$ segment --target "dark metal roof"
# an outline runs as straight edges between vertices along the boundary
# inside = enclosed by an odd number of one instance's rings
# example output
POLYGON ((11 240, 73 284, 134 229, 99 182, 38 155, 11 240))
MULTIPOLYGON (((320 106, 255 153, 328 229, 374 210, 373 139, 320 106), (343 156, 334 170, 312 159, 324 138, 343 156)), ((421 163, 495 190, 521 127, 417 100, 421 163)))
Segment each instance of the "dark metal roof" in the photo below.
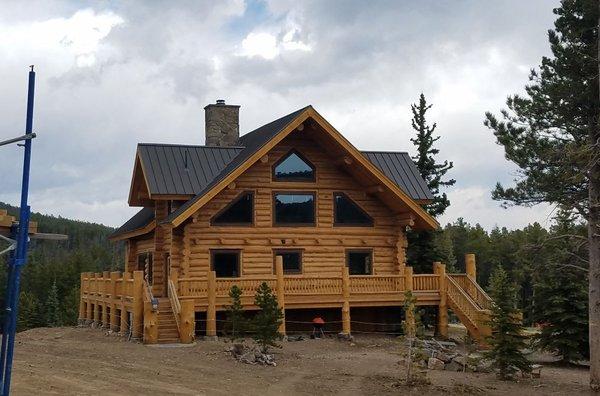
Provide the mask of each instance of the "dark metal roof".
POLYGON ((155 218, 154 208, 149 207, 145 207, 138 212, 130 219, 124 224, 111 234, 110 233, 109 238, 114 238, 120 235, 143 228, 150 224, 155 218))
POLYGON ((140 143, 137 148, 140 155, 150 194, 189 195, 195 195, 202 190, 221 174, 225 167, 244 149, 240 147, 220 147, 200 146, 157 144, 140 143))
MULTIPOLYGON (((272 139, 297 117, 310 106, 308 106, 276 120, 240 137, 237 143, 239 147, 222 147, 152 144, 138 144, 138 150, 151 194, 195 195, 167 217, 163 222, 170 222, 192 205, 272 139), (187 157, 187 170, 185 165, 187 157)), ((420 200, 430 200, 434 198, 408 154, 401 152, 381 152, 367 151, 362 154, 413 199, 420 200)), ((141 214, 142 210, 118 230, 114 234, 126 232, 121 230, 141 214)))
POLYGON ((394 182, 413 199, 418 200, 430 200, 434 199, 425 181, 421 176, 416 166, 407 152, 363 151, 362 154, 389 178, 394 182))

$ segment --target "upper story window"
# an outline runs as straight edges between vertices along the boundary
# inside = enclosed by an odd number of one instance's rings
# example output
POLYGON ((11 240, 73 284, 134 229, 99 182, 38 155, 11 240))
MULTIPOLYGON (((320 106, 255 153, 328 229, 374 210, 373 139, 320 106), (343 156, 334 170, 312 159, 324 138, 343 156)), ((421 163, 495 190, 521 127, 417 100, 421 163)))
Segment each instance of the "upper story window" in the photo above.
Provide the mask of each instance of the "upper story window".
POLYGON ((334 194, 334 225, 374 226, 373 218, 370 216, 360 207, 345 194, 339 192, 334 194))
POLYGON ((275 164, 273 170, 273 179, 276 181, 292 181, 311 182, 315 181, 315 167, 299 153, 294 150, 290 152, 275 164))
POLYGON ((302 251, 300 250, 284 249, 274 250, 275 256, 282 256, 283 269, 285 274, 298 274, 302 273, 302 251))
POLYGON ((279 225, 315 225, 315 193, 293 192, 285 193, 274 193, 274 224, 279 225))
POLYGON ((253 192, 244 192, 235 199, 228 205, 213 217, 210 224, 217 225, 253 225, 253 206, 254 196, 253 192))

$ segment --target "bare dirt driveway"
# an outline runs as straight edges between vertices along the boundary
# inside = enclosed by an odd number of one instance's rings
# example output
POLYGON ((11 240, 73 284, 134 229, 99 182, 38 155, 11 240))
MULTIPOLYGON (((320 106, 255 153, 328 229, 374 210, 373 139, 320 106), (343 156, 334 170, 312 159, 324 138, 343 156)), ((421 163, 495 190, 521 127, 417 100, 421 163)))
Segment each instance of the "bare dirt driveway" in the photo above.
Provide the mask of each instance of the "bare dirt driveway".
POLYGON ((397 395, 402 394, 425 395, 459 394, 512 395, 588 395, 588 373, 585 369, 544 367, 541 379, 521 381, 517 383, 497 381, 492 374, 428 371, 432 385, 415 388, 400 385, 403 370, 399 364, 398 341, 390 338, 367 336, 357 338, 354 345, 333 339, 287 342, 276 353, 277 367, 265 367, 238 363, 224 351, 227 344, 222 341, 200 342, 188 347, 151 347, 106 335, 102 330, 83 328, 32 329, 18 334, 13 379, 13 394, 18 395, 233 395, 397 395))

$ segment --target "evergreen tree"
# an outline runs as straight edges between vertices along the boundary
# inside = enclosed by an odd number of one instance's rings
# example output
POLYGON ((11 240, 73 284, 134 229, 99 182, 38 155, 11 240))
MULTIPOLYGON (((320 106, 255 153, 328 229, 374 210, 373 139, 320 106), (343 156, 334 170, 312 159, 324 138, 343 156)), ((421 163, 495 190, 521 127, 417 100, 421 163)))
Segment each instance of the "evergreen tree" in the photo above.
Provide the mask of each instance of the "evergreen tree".
POLYGON ((40 327, 44 325, 43 315, 42 314, 39 301, 34 294, 23 291, 20 293, 19 304, 19 309, 17 323, 17 331, 21 331, 36 327, 40 327))
POLYGON ((277 347, 280 346, 276 341, 282 337, 278 330, 283 318, 283 311, 279 308, 276 296, 274 296, 271 289, 266 282, 262 282, 255 295, 255 305, 259 307, 259 310, 254 317, 252 323, 253 337, 255 341, 261 348, 263 352, 266 352, 270 346, 277 347))
POLYGON ((58 290, 57 285, 55 280, 52 285, 48 294, 46 301, 46 314, 45 321, 47 326, 52 327, 56 327, 61 326, 62 322, 61 314, 60 310, 61 308, 58 296, 58 290))
MULTIPOLYGON (((455 179, 443 180, 444 176, 453 166, 452 162, 437 163, 435 157, 440 151, 434 147, 434 143, 439 140, 441 136, 435 136, 434 132, 437 127, 436 123, 430 126, 426 119, 426 113, 433 106, 426 102, 425 96, 421 93, 418 104, 412 104, 411 109, 413 116, 411 121, 412 127, 416 132, 416 136, 411 139, 417 150, 416 156, 412 157, 420 173, 434 197, 432 203, 423 206, 434 217, 442 215, 450 203, 445 192, 441 193, 439 188, 450 186, 455 183, 455 179)), ((407 262, 414 267, 416 273, 431 272, 432 262, 444 259, 444 252, 438 250, 439 245, 438 240, 441 236, 436 231, 421 231, 419 232, 409 232, 408 239, 407 262)))
POLYGON ((498 371, 498 377, 504 380, 512 378, 517 369, 528 373, 531 369, 530 364, 522 352, 526 345, 526 338, 523 334, 523 327, 519 318, 520 313, 516 307, 516 292, 515 285, 509 280, 508 275, 500 265, 493 272, 490 283, 491 296, 494 301, 491 311, 490 325, 492 330, 492 335, 488 339, 491 349, 486 353, 487 357, 493 360, 493 365, 498 371))
POLYGON ((412 158, 416 165, 421 175, 426 182, 434 197, 433 202, 425 206, 427 210, 432 216, 436 217, 443 214, 450 203, 447 197, 446 193, 440 193, 440 187, 447 187, 455 184, 455 179, 442 180, 447 172, 453 168, 453 163, 446 161, 442 163, 437 163, 434 157, 439 153, 439 149, 434 148, 434 143, 440 139, 440 136, 434 136, 434 132, 437 127, 436 122, 429 126, 426 119, 426 112, 433 106, 427 103, 424 94, 421 93, 418 104, 412 104, 411 107, 413 118, 411 121, 412 127, 417 133, 416 137, 410 140, 417 147, 417 155, 412 158))
POLYGON ((597 0, 562 0, 560 6, 553 10, 557 17, 553 30, 549 30, 549 39, 552 56, 542 58, 539 70, 531 70, 530 84, 525 87, 526 95, 511 95, 507 101, 508 110, 502 111, 502 122, 490 113, 486 114, 485 125, 492 129, 499 144, 504 147, 506 158, 520 167, 520 176, 513 187, 506 188, 498 184, 492 196, 505 204, 531 205, 543 202, 559 205, 564 208, 576 210, 579 215, 587 220, 588 229, 590 344, 590 384, 593 390, 600 390, 600 166, 598 145, 600 141, 600 121, 599 35, 599 4, 597 0))
POLYGON ((225 331, 229 336, 230 340, 234 341, 243 337, 246 330, 246 320, 245 322, 243 307, 241 301, 242 290, 237 285, 233 285, 229 292, 229 296, 231 299, 231 305, 227 307, 226 316, 227 314, 227 321, 225 325, 225 331))
POLYGON ((587 280, 584 272, 577 269, 576 263, 579 259, 576 251, 578 243, 574 244, 566 235, 578 235, 577 227, 569 213, 560 212, 556 219, 557 223, 552 228, 552 234, 561 238, 549 239, 545 246, 546 250, 553 253, 549 255, 547 263, 539 272, 535 286, 535 301, 534 320, 541 325, 541 331, 536 337, 536 346, 553 353, 560 357, 563 363, 575 362, 587 358, 589 354, 587 290, 587 280))

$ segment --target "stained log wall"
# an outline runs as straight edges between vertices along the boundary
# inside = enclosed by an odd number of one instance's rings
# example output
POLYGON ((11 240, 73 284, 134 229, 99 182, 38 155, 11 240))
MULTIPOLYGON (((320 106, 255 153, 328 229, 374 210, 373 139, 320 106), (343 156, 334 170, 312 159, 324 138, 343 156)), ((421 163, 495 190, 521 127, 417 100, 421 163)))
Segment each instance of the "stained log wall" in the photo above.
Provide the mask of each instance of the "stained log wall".
POLYGON ((260 159, 231 185, 219 193, 193 216, 191 221, 185 224, 182 241, 183 256, 178 263, 183 277, 204 277, 210 267, 210 249, 241 249, 241 276, 274 274, 274 249, 303 249, 303 274, 318 275, 338 275, 344 265, 347 249, 373 249, 373 273, 377 275, 402 273, 405 262, 406 237, 402 227, 396 221, 393 213, 375 196, 366 193, 366 186, 361 185, 336 164, 336 158, 332 158, 315 142, 300 137, 301 132, 294 132, 269 152, 264 162, 260 159), (273 226, 273 191, 287 191, 316 192, 316 226, 285 227, 273 226), (296 149, 316 167, 316 182, 272 182, 272 166, 292 149, 296 149), (240 194, 245 191, 254 191, 255 217, 253 226, 210 226, 210 219, 240 194), (339 191, 345 193, 375 219, 373 227, 333 226, 333 193, 339 191))

